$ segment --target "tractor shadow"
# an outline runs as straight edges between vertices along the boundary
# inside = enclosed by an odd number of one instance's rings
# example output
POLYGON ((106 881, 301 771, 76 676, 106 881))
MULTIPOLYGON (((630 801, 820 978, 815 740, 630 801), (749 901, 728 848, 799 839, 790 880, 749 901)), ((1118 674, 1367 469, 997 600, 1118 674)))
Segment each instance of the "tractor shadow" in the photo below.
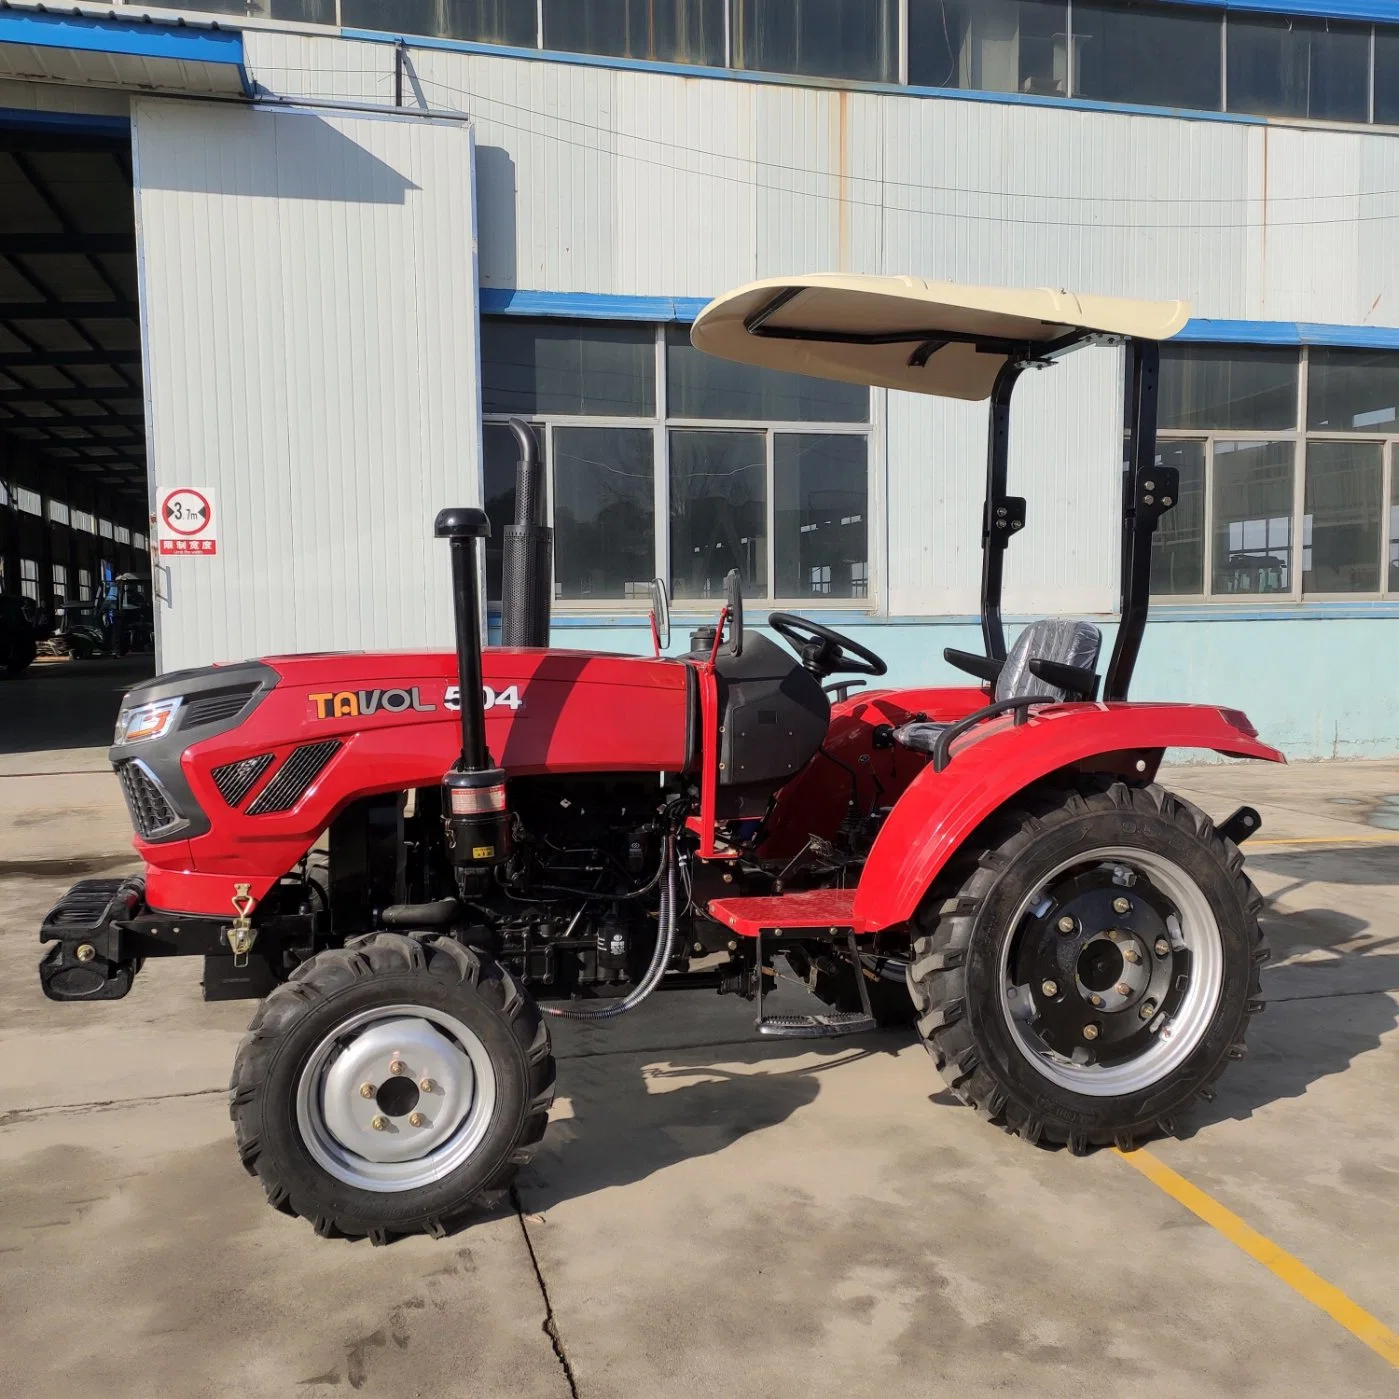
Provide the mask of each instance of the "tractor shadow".
POLYGON ((1197 1104, 1180 1127, 1187 1138, 1224 1119, 1244 1120, 1273 1102, 1302 1096, 1318 1081, 1346 1071, 1357 1058, 1378 1048, 1399 1022, 1399 926, 1373 927, 1369 919, 1333 906, 1336 895, 1316 887, 1317 907, 1300 907, 1310 885, 1379 890, 1399 885, 1399 851, 1350 848, 1260 855, 1249 859, 1249 870, 1283 878, 1285 882, 1271 889, 1259 919, 1273 955, 1261 978, 1265 1010, 1250 1022, 1247 1058, 1227 1067, 1214 1102, 1197 1104))
POLYGON ((910 1032, 889 1029, 836 1041, 738 1042, 690 1048, 661 1048, 572 1055, 561 1046, 556 1107, 542 1145, 517 1185, 524 1209, 543 1212, 563 1201, 638 1182, 681 1162, 718 1153, 746 1136, 779 1125, 817 1098, 823 1077, 860 1061, 899 1050, 910 1042, 910 1032))

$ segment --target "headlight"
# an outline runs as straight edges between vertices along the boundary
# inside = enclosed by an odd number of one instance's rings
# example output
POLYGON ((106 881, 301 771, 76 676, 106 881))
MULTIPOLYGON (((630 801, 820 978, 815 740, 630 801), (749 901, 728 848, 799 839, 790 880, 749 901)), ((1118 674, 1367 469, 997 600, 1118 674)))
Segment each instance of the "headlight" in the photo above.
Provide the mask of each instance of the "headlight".
POLYGON ((118 716, 114 738, 114 745, 126 745, 158 738, 168 732, 183 701, 179 697, 144 704, 130 709, 123 709, 118 716))

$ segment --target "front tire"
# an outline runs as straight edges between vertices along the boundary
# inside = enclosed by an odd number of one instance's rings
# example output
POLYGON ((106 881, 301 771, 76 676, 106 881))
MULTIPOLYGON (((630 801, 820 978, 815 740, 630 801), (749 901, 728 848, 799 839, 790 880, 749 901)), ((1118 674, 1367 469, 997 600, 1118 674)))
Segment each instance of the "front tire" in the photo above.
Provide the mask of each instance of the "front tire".
POLYGON ((460 1225, 475 1208, 497 1201, 543 1135, 556 1073, 547 1031, 532 999, 499 964, 451 940, 377 934, 307 960, 260 1005, 236 1056, 230 1086, 230 1110, 243 1166, 261 1180, 269 1204, 311 1221, 319 1234, 386 1240, 419 1231, 439 1237, 460 1225))
POLYGON ((926 1047, 954 1094, 1012 1133, 1081 1151, 1110 1143, 1125 1149, 1158 1132, 1174 1132, 1178 1114, 1205 1095, 1231 1058, 1243 1057, 1246 1022, 1261 1007, 1259 973, 1267 954, 1256 916, 1262 900, 1242 872, 1243 857, 1202 812, 1159 787, 1116 784, 1090 792, 1056 790, 992 818, 961 857, 955 885, 920 910, 908 980, 926 1047))

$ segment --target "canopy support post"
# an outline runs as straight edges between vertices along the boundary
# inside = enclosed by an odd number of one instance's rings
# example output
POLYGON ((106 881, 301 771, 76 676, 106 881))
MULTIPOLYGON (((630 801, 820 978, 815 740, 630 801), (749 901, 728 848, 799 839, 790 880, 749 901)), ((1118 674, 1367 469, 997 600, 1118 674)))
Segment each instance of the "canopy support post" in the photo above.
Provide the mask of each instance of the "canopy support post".
POLYGON ((1126 701, 1149 613, 1152 538, 1161 515, 1174 506, 1178 496, 1179 474, 1176 469, 1159 465, 1156 460, 1157 403, 1159 372, 1159 345, 1156 341, 1131 339, 1126 342, 1122 507, 1120 623, 1105 679, 1104 700, 1126 701))
POLYGON ((1006 650, 1001 608, 1004 554, 1010 540, 1025 524, 1025 499, 1007 496, 1010 411, 1011 398, 1016 382, 1026 366, 1023 360, 1008 357, 997 374, 990 398, 986 496, 983 508, 981 602, 981 624, 986 657, 993 660, 1005 660, 1006 650))

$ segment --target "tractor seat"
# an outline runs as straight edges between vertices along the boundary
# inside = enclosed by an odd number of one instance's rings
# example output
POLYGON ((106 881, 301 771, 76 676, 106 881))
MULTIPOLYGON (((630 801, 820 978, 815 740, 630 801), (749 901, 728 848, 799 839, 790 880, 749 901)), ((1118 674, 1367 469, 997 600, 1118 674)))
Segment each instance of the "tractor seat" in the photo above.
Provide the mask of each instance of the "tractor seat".
MULTIPOLYGON (((1038 620, 1024 627, 1003 663, 949 649, 943 653, 947 661, 993 684, 992 705, 1015 699, 1042 698, 1047 702, 1095 698, 1098 678, 1094 671, 1102 644, 1100 628, 1081 620, 1052 618, 1038 620)), ((951 725, 933 721, 912 721, 894 729, 893 740, 904 747, 932 754, 942 732, 951 725)))

